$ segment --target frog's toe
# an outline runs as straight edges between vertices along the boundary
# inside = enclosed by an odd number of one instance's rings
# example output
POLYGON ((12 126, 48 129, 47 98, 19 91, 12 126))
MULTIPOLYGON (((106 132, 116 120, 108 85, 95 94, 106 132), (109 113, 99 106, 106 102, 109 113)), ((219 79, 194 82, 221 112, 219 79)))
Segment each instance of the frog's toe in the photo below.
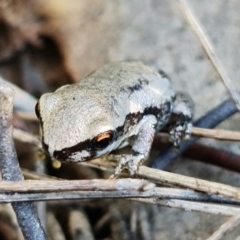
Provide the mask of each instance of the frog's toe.
POLYGON ((126 164, 129 160, 128 161, 128 156, 125 156, 121 158, 118 162, 117 166, 115 168, 114 172, 110 177, 110 179, 116 178, 122 171, 126 164))
POLYGON ((178 124, 171 129, 169 133, 170 133, 170 141, 173 143, 174 147, 178 148, 182 140, 188 140, 190 137, 192 129, 192 124, 187 122, 183 124, 178 124))
POLYGON ((127 167, 130 174, 132 176, 136 175, 136 174, 138 170, 140 164, 141 166, 142 161, 143 163, 144 157, 141 155, 137 156, 134 157, 134 158, 127 162, 127 167))
POLYGON ((127 156, 123 156, 119 161, 116 167, 115 168, 114 172, 110 177, 111 179, 115 178, 121 173, 124 168, 128 168, 126 169, 128 170, 130 175, 132 176, 136 175, 139 166, 142 162, 144 160, 144 156, 142 155, 135 156, 129 155, 125 155, 127 156))

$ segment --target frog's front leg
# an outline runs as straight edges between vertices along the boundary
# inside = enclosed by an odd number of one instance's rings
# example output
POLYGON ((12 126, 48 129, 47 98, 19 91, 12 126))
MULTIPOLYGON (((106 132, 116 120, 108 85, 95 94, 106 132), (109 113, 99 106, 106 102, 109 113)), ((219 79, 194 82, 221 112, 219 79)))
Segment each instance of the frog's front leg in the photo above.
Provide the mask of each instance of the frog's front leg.
POLYGON ((178 148, 182 139, 189 139, 192 129, 192 124, 191 122, 193 117, 194 109, 194 105, 192 99, 187 94, 183 93, 177 93, 175 99, 170 122, 170 132, 169 130, 170 136, 170 141, 173 142, 173 145, 178 148))
POLYGON ((139 129, 135 136, 132 137, 131 144, 132 148, 131 150, 132 154, 126 154, 114 156, 115 160, 118 160, 118 164, 116 168, 115 169, 114 174, 109 178, 113 178, 120 174, 122 169, 126 166, 128 170, 130 174, 130 175, 134 175, 137 171, 140 164, 148 157, 151 147, 156 129, 157 120, 155 116, 153 115, 147 115, 143 117, 143 118, 138 124, 139 129))

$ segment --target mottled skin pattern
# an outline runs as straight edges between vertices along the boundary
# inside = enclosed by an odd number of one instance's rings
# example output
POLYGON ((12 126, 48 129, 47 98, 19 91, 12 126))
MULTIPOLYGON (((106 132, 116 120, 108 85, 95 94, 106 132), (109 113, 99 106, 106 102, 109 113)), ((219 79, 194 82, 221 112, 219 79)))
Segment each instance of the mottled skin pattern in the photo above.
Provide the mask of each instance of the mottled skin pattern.
POLYGON ((192 107, 183 95, 176 95, 171 84, 163 72, 158 72, 138 62, 118 62, 108 64, 99 69, 75 84, 64 86, 53 93, 44 94, 40 99, 36 107, 37 114, 41 122, 43 148, 53 157, 59 160, 72 162, 76 162, 90 160, 104 155, 127 144, 132 145, 132 154, 120 156, 119 164, 115 171, 115 175, 119 173, 124 165, 128 167, 131 174, 135 173, 140 162, 147 158, 152 144, 154 133, 162 129, 169 121, 172 114, 177 127, 172 127, 170 132, 174 145, 178 145, 181 139, 185 136, 190 134, 191 129, 192 107), (177 105, 175 99, 179 99, 177 105))

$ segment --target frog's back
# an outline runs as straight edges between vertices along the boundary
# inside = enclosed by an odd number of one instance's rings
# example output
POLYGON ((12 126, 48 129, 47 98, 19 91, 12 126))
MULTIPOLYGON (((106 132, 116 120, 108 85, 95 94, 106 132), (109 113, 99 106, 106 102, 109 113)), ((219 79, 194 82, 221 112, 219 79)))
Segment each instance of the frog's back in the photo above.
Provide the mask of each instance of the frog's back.
POLYGON ((57 91, 69 91, 70 87, 73 95, 77 95, 79 98, 86 99, 84 102, 94 102, 103 108, 103 111, 110 115, 115 115, 114 119, 117 119, 122 122, 127 114, 142 113, 146 112, 146 109, 160 109, 166 104, 170 105, 173 101, 175 94, 171 84, 167 78, 151 68, 139 62, 117 62, 104 65, 104 66, 78 82, 78 83, 61 88, 57 91))
POLYGON ((123 96, 125 100, 134 101, 135 98, 138 101, 144 98, 145 104, 152 104, 152 98, 156 101, 161 101, 165 99, 173 100, 171 99, 175 94, 169 81, 166 77, 161 75, 156 71, 149 67, 139 62, 118 62, 114 63, 111 63, 104 66, 98 70, 94 72, 87 77, 83 78, 78 84, 82 91, 86 93, 86 95, 93 94, 97 97, 98 96, 107 100, 108 98, 119 97, 123 96), (146 93, 148 96, 146 99, 146 93))

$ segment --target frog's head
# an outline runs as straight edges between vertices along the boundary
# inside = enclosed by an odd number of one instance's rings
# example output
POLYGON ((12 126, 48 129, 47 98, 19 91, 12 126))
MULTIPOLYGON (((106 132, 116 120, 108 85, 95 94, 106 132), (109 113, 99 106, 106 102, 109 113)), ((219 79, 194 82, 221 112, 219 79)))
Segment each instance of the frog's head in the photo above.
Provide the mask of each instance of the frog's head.
POLYGON ((90 160, 104 155, 113 150, 116 145, 119 134, 110 116, 98 101, 81 96, 61 94, 58 92, 43 94, 36 105, 36 113, 41 123, 41 131, 43 147, 48 154, 54 158, 61 161, 76 162, 90 160))

